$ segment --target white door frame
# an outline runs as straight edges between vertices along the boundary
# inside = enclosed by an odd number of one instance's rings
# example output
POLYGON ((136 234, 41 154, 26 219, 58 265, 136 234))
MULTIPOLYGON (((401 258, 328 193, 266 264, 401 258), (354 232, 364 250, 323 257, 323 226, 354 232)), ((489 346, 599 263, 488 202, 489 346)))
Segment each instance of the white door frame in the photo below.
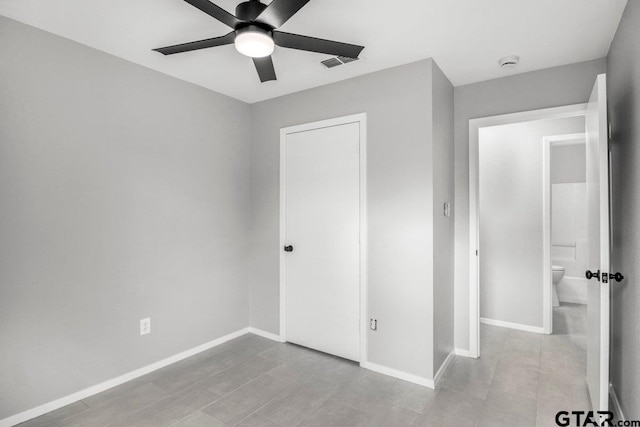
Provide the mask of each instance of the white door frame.
MULTIPOLYGON (((580 116, 585 116, 587 104, 576 104, 565 106, 499 115, 469 120, 469 356, 475 358, 480 357, 479 344, 480 319, 479 294, 479 261, 480 257, 479 250, 479 129, 485 127, 518 123, 546 119, 559 119, 580 116)), ((543 311, 543 319, 544 323, 548 322, 548 315, 543 311)), ((552 289, 545 287, 546 291, 544 295, 552 289)))
POLYGON ((585 144, 586 134, 582 133, 568 134, 543 137, 543 246, 543 267, 544 271, 543 292, 543 330, 545 334, 551 334, 553 330, 552 291, 552 263, 551 248, 552 244, 551 235, 552 194, 551 171, 551 146, 585 144))
POLYGON ((312 130, 354 123, 359 123, 360 140, 359 145, 359 226, 359 250, 360 254, 359 275, 360 305, 359 309, 360 325, 359 362, 363 365, 367 360, 367 342, 366 338, 367 326, 367 205, 366 177, 367 168, 366 112, 352 115, 298 125, 288 127, 280 129, 280 225, 279 270, 280 292, 280 340, 286 343, 286 312, 285 295, 286 291, 285 272, 285 255, 283 249, 285 242, 285 143, 287 135, 312 130))

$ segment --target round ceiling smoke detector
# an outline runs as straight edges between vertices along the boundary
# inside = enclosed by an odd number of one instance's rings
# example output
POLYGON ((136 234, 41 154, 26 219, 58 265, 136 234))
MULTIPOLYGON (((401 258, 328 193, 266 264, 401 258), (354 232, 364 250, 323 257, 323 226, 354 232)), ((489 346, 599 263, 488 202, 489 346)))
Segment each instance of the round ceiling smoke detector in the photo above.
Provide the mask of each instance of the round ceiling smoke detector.
POLYGON ((508 56, 501 58, 498 62, 500 67, 503 68, 508 69, 516 67, 519 64, 520 60, 519 56, 515 55, 510 55, 512 56, 508 56))

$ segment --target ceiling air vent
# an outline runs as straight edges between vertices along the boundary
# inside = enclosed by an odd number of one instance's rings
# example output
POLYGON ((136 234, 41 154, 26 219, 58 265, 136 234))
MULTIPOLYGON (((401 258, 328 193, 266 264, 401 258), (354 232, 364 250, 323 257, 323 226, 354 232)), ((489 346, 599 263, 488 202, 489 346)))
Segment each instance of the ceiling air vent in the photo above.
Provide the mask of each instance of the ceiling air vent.
POLYGON ((519 64, 520 60, 519 56, 515 55, 511 55, 513 56, 502 57, 504 58, 499 59, 498 63, 501 68, 513 68, 517 66, 519 64))
POLYGON ((358 60, 358 58, 352 58, 341 56, 331 58, 320 62, 327 68, 332 68, 338 66, 349 63, 349 62, 353 62, 358 60))

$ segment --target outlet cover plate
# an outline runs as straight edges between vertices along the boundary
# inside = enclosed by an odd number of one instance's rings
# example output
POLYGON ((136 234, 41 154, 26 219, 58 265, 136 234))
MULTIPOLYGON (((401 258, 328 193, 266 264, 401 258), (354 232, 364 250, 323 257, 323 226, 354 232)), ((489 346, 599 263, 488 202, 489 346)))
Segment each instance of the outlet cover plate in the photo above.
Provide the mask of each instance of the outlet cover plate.
POLYGON ((150 327, 150 318, 145 318, 140 320, 140 335, 145 335, 150 333, 151 332, 150 327))

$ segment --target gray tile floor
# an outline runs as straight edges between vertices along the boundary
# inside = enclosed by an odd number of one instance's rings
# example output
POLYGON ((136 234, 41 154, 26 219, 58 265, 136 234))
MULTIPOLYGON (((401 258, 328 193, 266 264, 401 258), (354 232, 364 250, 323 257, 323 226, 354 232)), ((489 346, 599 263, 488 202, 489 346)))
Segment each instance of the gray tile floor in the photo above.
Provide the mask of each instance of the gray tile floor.
POLYGON ((219 427, 228 426, 254 427, 313 426, 555 426, 554 417, 558 410, 589 409, 590 405, 584 378, 586 369, 586 307, 578 305, 565 304, 554 311, 554 335, 547 336, 481 325, 481 359, 457 357, 436 391, 362 369, 357 364, 290 344, 281 344, 253 335, 247 335, 158 371, 25 423, 21 427, 46 426, 50 427, 133 426, 219 427))

